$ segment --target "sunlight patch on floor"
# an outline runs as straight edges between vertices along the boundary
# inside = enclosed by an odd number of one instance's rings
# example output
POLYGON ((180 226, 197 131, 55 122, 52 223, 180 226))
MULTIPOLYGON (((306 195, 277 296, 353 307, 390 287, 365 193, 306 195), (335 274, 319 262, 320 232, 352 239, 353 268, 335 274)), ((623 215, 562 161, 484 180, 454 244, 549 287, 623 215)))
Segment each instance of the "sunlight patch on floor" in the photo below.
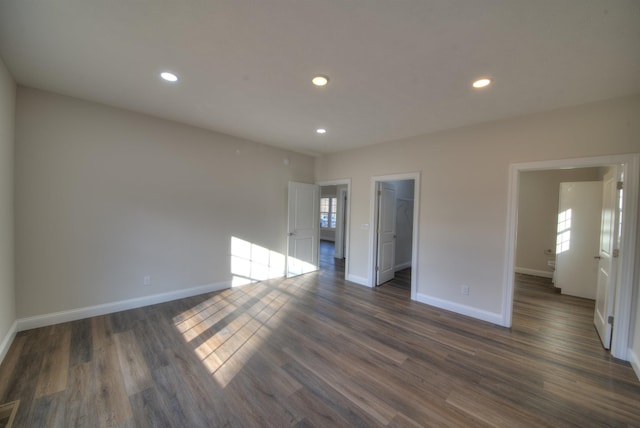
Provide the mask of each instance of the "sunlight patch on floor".
POLYGON ((173 322, 186 341, 194 344, 193 350, 219 386, 226 387, 229 383, 270 336, 272 329, 277 328, 283 318, 283 311, 298 288, 294 286, 284 292, 273 285, 258 283, 242 288, 225 290, 175 317, 173 322))

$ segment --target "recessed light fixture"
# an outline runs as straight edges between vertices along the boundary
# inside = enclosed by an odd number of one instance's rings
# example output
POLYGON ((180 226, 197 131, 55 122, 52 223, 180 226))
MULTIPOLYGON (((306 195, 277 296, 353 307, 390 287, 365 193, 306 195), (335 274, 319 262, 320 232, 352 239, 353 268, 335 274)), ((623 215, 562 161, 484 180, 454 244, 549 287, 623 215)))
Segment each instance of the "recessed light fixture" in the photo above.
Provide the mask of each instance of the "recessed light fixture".
POLYGON ((477 89, 483 88, 489 86, 492 82, 493 81, 489 78, 481 78, 473 82, 472 86, 477 89))
POLYGON ((160 75, 163 80, 170 82, 176 82, 178 79, 177 75, 173 73, 169 72, 162 72, 160 75))
POLYGON ((316 128, 316 133, 320 134, 324 134, 328 131, 324 128, 318 128, 317 130, 316 128))
POLYGON ((317 75, 312 79, 312 83, 316 86, 322 87, 327 85, 329 81, 328 77, 323 75, 317 75))

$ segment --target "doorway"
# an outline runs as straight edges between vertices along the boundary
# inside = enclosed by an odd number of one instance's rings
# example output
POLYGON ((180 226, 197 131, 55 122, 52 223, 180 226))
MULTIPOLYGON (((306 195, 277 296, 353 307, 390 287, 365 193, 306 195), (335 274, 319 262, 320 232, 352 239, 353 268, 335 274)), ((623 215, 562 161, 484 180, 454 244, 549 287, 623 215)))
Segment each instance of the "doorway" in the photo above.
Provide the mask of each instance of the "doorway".
MULTIPOLYGON (((551 316, 555 319, 544 319, 553 328, 564 328, 568 319, 575 320, 561 310, 581 312, 590 311, 591 325, 594 318, 599 262, 598 258, 600 241, 603 183, 604 176, 616 168, 593 167, 568 169, 520 172, 515 279, 516 292, 514 299, 521 304, 526 295, 529 300, 529 308, 535 308, 536 316, 515 310, 513 328, 521 328, 530 321, 530 317, 539 316, 539 311, 546 317, 551 316), (548 306, 555 307, 555 311, 544 311, 548 306)), ((595 331, 592 326, 586 333, 596 339, 595 331)))
POLYGON ((320 187, 320 202, 319 206, 320 234, 319 250, 320 256, 320 270, 333 271, 337 277, 343 279, 348 276, 349 225, 350 207, 350 193, 351 179, 340 180, 326 181, 318 183, 320 187))
POLYGON ((616 321, 613 325, 611 354, 615 357, 627 360, 628 337, 631 312, 631 299, 633 287, 633 272, 635 256, 635 247, 638 189, 638 169, 639 155, 612 156, 556 161, 547 161, 510 165, 510 181, 507 246, 505 269, 505 294, 503 302, 503 326, 511 327, 513 306, 515 274, 518 269, 516 253, 517 245, 516 239, 519 219, 518 207, 522 196, 520 184, 524 173, 539 171, 554 171, 581 168, 602 168, 619 167, 620 175, 624 177, 624 203, 621 208, 620 237, 619 257, 617 261, 618 275, 612 286, 613 301, 611 303, 614 317, 616 321), (625 236, 632 239, 624 239, 625 236))
POLYGON ((418 274, 417 263, 417 253, 419 206, 419 173, 404 174, 372 177, 370 239, 370 273, 369 286, 375 287, 387 284, 397 288, 407 288, 408 294, 412 300, 416 299, 418 274))

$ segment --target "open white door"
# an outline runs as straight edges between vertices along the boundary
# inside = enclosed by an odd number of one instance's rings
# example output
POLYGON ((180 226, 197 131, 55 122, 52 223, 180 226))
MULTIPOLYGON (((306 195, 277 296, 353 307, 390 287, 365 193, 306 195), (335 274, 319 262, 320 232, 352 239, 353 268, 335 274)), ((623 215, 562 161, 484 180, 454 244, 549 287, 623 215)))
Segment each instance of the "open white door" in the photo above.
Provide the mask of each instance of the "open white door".
POLYGON ((377 235, 376 282, 376 286, 380 285, 394 278, 395 274, 395 251, 396 229, 396 196, 395 189, 392 185, 382 182, 378 184, 378 212, 377 235))
POLYGON ((601 180, 588 182, 564 182, 560 184, 556 254, 555 286, 561 289, 562 294, 591 299, 596 299, 598 268, 598 261, 593 258, 599 252, 603 189, 601 180))
POLYGON ((287 260, 286 276, 290 277, 318 270, 319 258, 318 252, 319 244, 319 186, 305 183, 289 182, 288 189, 288 237, 287 260))
POLYGON ((595 258, 599 258, 596 300, 594 318, 594 323, 605 349, 610 349, 613 318, 615 285, 617 265, 619 215, 618 200, 618 175, 615 168, 605 175, 603 183, 602 211, 599 255, 595 258))

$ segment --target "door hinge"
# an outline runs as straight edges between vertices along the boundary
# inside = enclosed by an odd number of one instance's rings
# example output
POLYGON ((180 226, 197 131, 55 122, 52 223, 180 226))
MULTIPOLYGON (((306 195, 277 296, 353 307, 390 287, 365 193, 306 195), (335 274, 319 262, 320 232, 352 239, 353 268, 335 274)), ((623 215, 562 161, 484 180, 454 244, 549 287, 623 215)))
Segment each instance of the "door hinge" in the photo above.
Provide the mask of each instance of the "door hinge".
POLYGON ((379 267, 377 265, 375 269, 377 271, 379 271, 379 267))
POLYGON ((612 253, 612 257, 616 258, 619 257, 619 249, 614 249, 612 253))
POLYGON ((614 317, 612 316, 608 316, 608 324, 609 324, 613 325, 614 319, 614 317))
POLYGON ((622 181, 618 181, 617 184, 617 190, 622 190, 623 188, 623 183, 622 181))
POLYGON ((377 192, 378 196, 381 196, 382 193, 381 190, 378 190, 378 194, 377 192))

